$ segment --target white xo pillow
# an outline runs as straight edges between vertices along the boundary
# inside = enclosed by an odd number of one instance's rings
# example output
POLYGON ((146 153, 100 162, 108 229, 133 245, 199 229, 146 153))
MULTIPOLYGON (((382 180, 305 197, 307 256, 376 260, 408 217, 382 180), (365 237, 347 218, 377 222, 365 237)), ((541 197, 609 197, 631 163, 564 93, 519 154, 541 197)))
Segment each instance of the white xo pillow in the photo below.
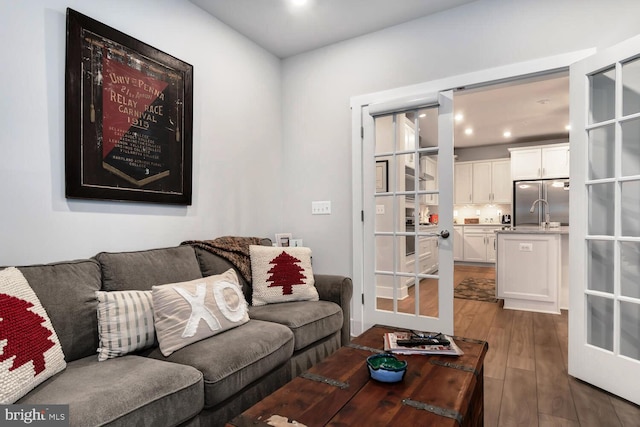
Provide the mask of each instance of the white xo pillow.
POLYGON ((252 305, 259 306, 274 303, 297 301, 316 301, 320 299, 317 291, 311 266, 311 249, 304 247, 274 247, 251 245, 250 252, 252 275, 252 305))
POLYGON ((48 316, 36 295, 21 272, 17 268, 12 267, 0 271, 0 404, 12 404, 48 378, 65 369, 66 364, 60 342, 48 316))
POLYGON ((239 326, 249 321, 248 308, 235 270, 229 269, 224 273, 186 282, 162 285, 152 287, 155 326, 160 350, 164 356, 168 356, 177 350, 193 343, 235 327, 239 326))

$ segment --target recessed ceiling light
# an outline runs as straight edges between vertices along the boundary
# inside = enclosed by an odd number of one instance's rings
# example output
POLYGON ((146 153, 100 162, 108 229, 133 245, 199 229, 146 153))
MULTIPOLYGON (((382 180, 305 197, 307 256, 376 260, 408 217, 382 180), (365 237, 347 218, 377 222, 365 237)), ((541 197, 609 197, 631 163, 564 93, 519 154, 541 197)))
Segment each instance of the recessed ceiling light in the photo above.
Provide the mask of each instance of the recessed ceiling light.
POLYGON ((425 113, 423 113, 418 116, 421 118, 427 117, 425 116, 428 114, 425 113))
POLYGON ((473 129, 471 128, 466 128, 464 131, 465 134, 468 135, 472 135, 473 133, 473 129))
POLYGON ((291 4, 295 6, 302 6, 308 3, 308 0, 290 0, 291 4))
POLYGON ((503 134, 504 137, 507 138, 511 137, 511 135, 512 135, 510 131, 505 131, 503 134))
POLYGON ((457 113, 454 117, 454 118, 456 122, 460 122, 464 119, 464 115, 461 113, 457 113))

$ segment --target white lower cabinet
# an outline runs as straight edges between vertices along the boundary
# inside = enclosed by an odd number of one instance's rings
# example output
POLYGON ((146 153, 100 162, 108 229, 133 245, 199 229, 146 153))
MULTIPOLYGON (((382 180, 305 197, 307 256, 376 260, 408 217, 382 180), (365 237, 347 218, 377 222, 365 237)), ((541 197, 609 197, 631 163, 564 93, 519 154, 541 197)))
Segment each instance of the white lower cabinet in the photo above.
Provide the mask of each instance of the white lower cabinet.
POLYGON ((464 226, 454 226, 453 241, 453 253, 454 261, 464 261, 464 226))
POLYGON ((439 255, 438 250, 438 237, 430 237, 420 237, 419 240, 418 250, 420 266, 419 273, 427 274, 432 273, 438 270, 439 255))
POLYGON ((464 239, 463 260, 469 262, 475 262, 492 263, 496 261, 496 244, 495 231, 501 227, 493 227, 489 226, 471 227, 466 226, 464 229, 463 241, 464 239))
POLYGON ((543 233, 525 234, 502 232, 498 234, 497 246, 498 250, 496 283, 497 297, 504 300, 504 308, 559 314, 559 292, 561 280, 561 238, 560 234, 543 233))

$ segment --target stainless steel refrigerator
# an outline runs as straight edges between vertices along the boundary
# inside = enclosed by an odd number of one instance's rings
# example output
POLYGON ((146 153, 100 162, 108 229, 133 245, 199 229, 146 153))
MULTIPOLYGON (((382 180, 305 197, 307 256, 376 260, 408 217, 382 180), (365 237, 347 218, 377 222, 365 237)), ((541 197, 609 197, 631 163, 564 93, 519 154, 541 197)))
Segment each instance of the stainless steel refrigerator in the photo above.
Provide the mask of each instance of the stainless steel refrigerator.
POLYGON ((540 225, 545 219, 545 213, 549 212, 549 220, 552 222, 560 222, 562 226, 569 225, 569 179, 553 179, 526 181, 514 181, 513 186, 513 226, 529 226, 540 225), (546 200, 547 203, 541 202, 536 203, 532 214, 530 211, 534 202, 539 199, 546 200))

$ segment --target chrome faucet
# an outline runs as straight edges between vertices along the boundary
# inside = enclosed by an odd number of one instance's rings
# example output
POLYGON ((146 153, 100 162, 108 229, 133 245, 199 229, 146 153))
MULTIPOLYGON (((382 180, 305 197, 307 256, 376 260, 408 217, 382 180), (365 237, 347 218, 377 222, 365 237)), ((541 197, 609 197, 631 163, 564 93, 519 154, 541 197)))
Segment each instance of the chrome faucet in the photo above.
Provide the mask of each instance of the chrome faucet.
POLYGON ((533 213, 535 208, 536 203, 540 202, 544 202, 546 206, 545 216, 545 220, 544 225, 548 227, 550 222, 549 206, 548 202, 544 199, 538 199, 533 202, 531 207, 530 209, 530 213, 533 213))

